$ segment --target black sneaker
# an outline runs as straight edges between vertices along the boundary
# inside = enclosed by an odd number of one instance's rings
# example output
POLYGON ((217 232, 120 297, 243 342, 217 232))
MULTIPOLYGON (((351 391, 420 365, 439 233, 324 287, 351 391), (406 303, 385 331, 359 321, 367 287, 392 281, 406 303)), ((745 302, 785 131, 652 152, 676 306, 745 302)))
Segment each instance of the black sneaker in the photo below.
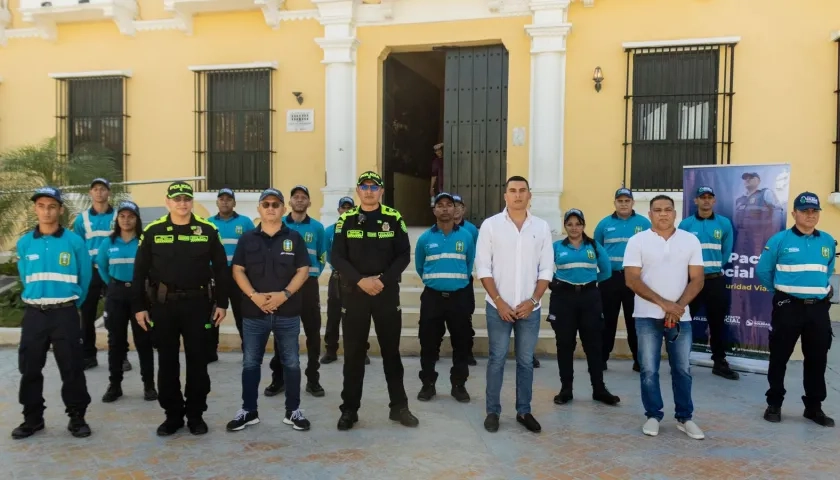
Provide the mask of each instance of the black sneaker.
POLYGON ((367 355, 366 354, 365 361, 365 365, 370 365, 371 361, 369 356, 367 355))
POLYGON ((128 359, 127 358, 123 360, 122 367, 122 371, 125 372, 131 371, 133 367, 132 366, 128 359))
POLYGON ((111 383, 102 398, 103 403, 111 403, 115 401, 120 398, 123 394, 120 384, 111 383))
POLYGON ((632 369, 636 372, 640 372, 640 367, 639 363, 634 361, 632 369))
POLYGON ((491 413, 486 416, 484 423, 484 428, 489 432, 494 433, 498 431, 499 427, 499 414, 491 413))
POLYGON ((158 399, 158 393, 155 388, 154 383, 151 382, 144 385, 144 401, 154 401, 158 399))
POLYGON ((337 361, 337 353, 325 352, 324 354, 319 361, 322 364, 328 364, 337 361))
POLYGON ((92 357, 83 360, 83 370, 87 370, 98 366, 98 362, 96 357, 92 357))
POLYGON ((158 427, 156 432, 158 436, 164 437, 173 435, 175 433, 180 429, 184 427, 184 420, 181 418, 168 418, 158 427))
POLYGON ((286 411, 283 423, 287 425, 291 425, 294 430, 303 431, 308 431, 310 428, 310 421, 305 418, 302 410, 298 409, 294 411, 286 411))
POLYGON ((533 368, 540 368, 541 365, 539 360, 535 357, 533 359, 533 368))
POLYGON ((528 413, 523 416, 517 415, 516 419, 518 423, 522 424, 527 429, 532 432, 537 433, 541 431, 541 426, 533 416, 532 414, 528 413))
POLYGON ((734 380, 738 380, 740 377, 738 373, 732 370, 726 360, 721 360, 723 361, 715 362, 712 371, 713 374, 727 379, 734 380))
POLYGON ((764 419, 769 422, 773 423, 777 423, 781 422, 781 408, 777 406, 768 406, 764 413, 764 419))
POLYGON ((423 401, 430 401, 436 394, 436 389, 434 383, 424 383, 420 391, 417 396, 418 400, 423 401))
POLYGON ((467 362, 469 366, 476 366, 477 364, 477 362, 473 354, 469 354, 467 358, 467 362))
POLYGON ((31 423, 25 421, 16 428, 15 428, 11 434, 12 438, 18 440, 27 438, 44 429, 45 425, 43 419, 42 419, 37 422, 31 423))
POLYGON ((573 400, 573 390, 570 388, 561 388, 561 391, 555 396, 553 400, 555 404, 562 405, 566 404, 573 400))
POLYGON ((191 434, 196 435, 203 435, 207 433, 209 429, 208 426, 201 416, 193 419, 189 419, 187 423, 188 428, 191 434))
POLYGON ((92 432, 89 426, 84 419, 84 416, 80 415, 71 415, 68 425, 68 430, 73 437, 80 438, 85 438, 90 436, 92 432))
POLYGON ((806 408, 803 414, 804 417, 824 427, 834 427, 835 423, 833 419, 825 415, 826 414, 819 407, 815 408, 806 408))
POLYGON ((593 400, 603 403, 607 405, 615 405, 620 402, 620 398, 617 396, 612 394, 604 387, 595 391, 594 390, 592 396, 593 400))
POLYGON ((285 391, 285 383, 279 383, 272 382, 269 386, 264 389, 264 395, 268 397, 272 397, 277 395, 285 391))
POLYGON ((341 415, 337 425, 338 430, 345 431, 353 428, 354 424, 358 422, 358 417, 357 412, 353 411, 344 411, 341 415))
POLYGON ((410 411, 407 406, 395 409, 391 409, 389 415, 389 419, 393 420, 398 422, 404 426, 409 427, 416 427, 419 425, 419 421, 410 411))
POLYGON ((236 414, 234 419, 229 422, 226 427, 226 431, 239 431, 244 429, 248 426, 255 425, 261 422, 260 421, 257 411, 251 412, 240 409, 236 414))
POLYGON ((309 393, 315 397, 325 397, 325 391, 318 381, 313 382, 307 382, 305 389, 306 392, 309 393))
POLYGON ((457 400, 457 401, 462 403, 466 403, 470 402, 470 396, 466 390, 463 384, 453 385, 451 391, 451 396, 457 400))

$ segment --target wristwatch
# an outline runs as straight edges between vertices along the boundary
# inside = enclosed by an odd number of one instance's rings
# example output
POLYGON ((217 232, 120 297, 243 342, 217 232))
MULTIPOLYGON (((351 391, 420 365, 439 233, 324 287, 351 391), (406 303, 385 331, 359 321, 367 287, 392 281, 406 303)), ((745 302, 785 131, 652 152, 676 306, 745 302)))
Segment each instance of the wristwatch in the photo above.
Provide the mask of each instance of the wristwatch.
POLYGON ((292 295, 292 294, 289 290, 285 289, 281 292, 286 296, 287 299, 291 297, 292 295))
POLYGON ((539 302, 537 300, 532 297, 529 298, 529 299, 533 304, 535 307, 539 302))

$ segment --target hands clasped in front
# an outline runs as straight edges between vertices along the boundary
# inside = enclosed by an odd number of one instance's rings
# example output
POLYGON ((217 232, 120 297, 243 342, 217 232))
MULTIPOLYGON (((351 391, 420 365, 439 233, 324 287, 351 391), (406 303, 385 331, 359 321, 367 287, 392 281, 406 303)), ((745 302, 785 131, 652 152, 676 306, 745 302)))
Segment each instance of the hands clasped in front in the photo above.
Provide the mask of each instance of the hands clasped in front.
POLYGON ((527 318, 534 309, 535 305, 529 298, 517 305, 515 309, 513 308, 503 300, 499 299, 496 303, 499 314, 502 320, 513 323, 517 320, 527 318))
POLYGON ((286 295, 281 292, 270 292, 268 293, 257 293, 250 297, 251 299, 260 310, 267 314, 270 314, 274 312, 287 301, 286 295))
POLYGON ((384 285, 378 276, 374 276, 370 277, 366 277, 360 280, 357 284, 364 292, 371 296, 376 296, 384 290, 384 285))
POLYGON ((685 307, 675 302, 668 301, 664 301, 661 307, 665 313, 665 328, 674 328, 685 312, 685 307))

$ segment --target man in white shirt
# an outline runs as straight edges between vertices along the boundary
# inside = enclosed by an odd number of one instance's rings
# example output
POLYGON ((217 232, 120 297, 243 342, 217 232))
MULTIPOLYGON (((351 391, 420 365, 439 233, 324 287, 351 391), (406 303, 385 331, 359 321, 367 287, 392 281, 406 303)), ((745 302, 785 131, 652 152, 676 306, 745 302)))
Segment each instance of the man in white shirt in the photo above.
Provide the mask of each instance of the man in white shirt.
POLYGON ((658 435, 660 422, 663 418, 663 402, 660 390, 659 371, 663 338, 665 339, 671 372, 677 427, 691 438, 701 440, 705 433, 692 421, 693 407, 691 395, 692 380, 689 359, 692 343, 691 317, 687 307, 704 286, 704 265, 700 241, 691 233, 675 228, 676 213, 673 200, 666 195, 658 195, 651 201, 649 215, 652 227, 633 236, 628 241, 623 262, 627 286, 635 293, 634 312, 638 342, 638 357, 641 370, 641 394, 647 420, 643 427, 643 434, 651 436, 658 435))
POLYGON ((540 432, 541 426, 531 414, 530 402, 532 397, 534 352, 540 328, 540 301, 554 273, 554 257, 551 231, 547 222, 530 214, 528 207, 531 197, 528 181, 521 176, 512 176, 505 185, 506 210, 483 221, 478 235, 475 264, 478 275, 486 292, 486 318, 489 341, 489 357, 486 375, 486 412, 485 429, 490 432, 498 432, 501 409, 500 397, 505 361, 509 347, 511 332, 514 332, 516 361, 516 420, 531 432, 540 432))

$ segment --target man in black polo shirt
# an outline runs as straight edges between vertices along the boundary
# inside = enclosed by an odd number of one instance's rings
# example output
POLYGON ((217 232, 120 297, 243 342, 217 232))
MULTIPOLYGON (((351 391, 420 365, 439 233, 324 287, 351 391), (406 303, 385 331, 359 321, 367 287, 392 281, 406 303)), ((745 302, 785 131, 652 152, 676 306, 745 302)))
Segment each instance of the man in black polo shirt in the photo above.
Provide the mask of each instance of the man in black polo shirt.
POLYGON ((246 298, 242 303, 243 324, 242 328, 243 346, 242 394, 243 406, 227 426, 227 431, 239 431, 250 425, 259 423, 257 401, 262 363, 269 334, 273 332, 284 372, 286 403, 285 424, 290 425, 296 430, 309 430, 311 424, 302 414, 300 408, 300 394, 301 372, 299 358, 300 315, 302 310, 302 297, 298 292, 308 278, 310 262, 305 241, 300 235, 283 224, 282 219, 285 210, 283 193, 270 187, 260 195, 258 209, 261 221, 259 226, 240 237, 232 262, 232 276, 246 298))

